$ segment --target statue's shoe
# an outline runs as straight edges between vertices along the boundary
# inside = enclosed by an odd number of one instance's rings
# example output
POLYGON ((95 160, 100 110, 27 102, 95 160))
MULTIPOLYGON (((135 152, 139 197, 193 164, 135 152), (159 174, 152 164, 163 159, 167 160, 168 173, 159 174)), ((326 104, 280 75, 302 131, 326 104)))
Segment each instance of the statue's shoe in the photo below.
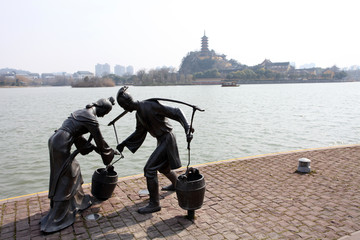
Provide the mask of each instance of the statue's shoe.
POLYGON ((151 213, 156 212, 161 210, 161 207, 159 205, 151 203, 150 203, 146 206, 138 209, 138 213, 143 214, 151 213))
POLYGON ((172 184, 169 185, 161 188, 163 189, 160 190, 165 191, 175 191, 176 190, 174 185, 172 184))

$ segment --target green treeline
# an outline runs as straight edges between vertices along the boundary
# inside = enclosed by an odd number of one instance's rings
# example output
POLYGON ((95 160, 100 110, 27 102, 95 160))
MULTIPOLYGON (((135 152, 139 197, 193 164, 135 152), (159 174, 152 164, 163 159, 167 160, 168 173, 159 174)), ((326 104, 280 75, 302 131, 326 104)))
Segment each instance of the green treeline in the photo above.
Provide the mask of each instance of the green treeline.
MULTIPOLYGON (((128 77, 127 82, 136 85, 145 85, 149 86, 156 85, 176 85, 191 84, 193 77, 191 74, 180 74, 173 68, 168 67, 164 67, 162 68, 156 69, 152 69, 148 71, 144 70, 139 70, 136 75, 130 76, 128 77)), ((116 82, 117 85, 120 82, 116 82)))
POLYGON ((227 80, 228 79, 251 80, 279 80, 283 79, 285 80, 308 79, 337 79, 339 80, 344 78, 348 75, 343 71, 335 72, 329 71, 327 72, 325 71, 319 74, 316 74, 312 72, 304 72, 304 71, 300 73, 296 71, 292 71, 281 73, 266 69, 262 68, 256 68, 254 69, 248 68, 246 69, 233 72, 226 75, 227 80))

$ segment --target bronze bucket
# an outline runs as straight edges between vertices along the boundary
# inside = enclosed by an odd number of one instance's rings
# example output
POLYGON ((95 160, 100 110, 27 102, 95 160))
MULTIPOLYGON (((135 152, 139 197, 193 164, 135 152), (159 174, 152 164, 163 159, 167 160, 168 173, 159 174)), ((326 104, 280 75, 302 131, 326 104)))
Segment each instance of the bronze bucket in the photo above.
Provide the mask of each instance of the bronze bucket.
POLYGON ((186 173, 179 176, 177 180, 176 187, 176 192, 178 200, 179 206, 185 210, 188 210, 188 219, 194 219, 195 214, 195 210, 200 209, 203 203, 205 192, 205 185, 206 187, 204 176, 200 174, 198 169, 194 168, 189 168, 186 173))
POLYGON ((99 168, 94 173, 92 177, 92 179, 91 192, 93 196, 100 200, 106 200, 111 197, 114 190, 117 184, 118 178, 117 171, 116 173, 113 169, 99 168))

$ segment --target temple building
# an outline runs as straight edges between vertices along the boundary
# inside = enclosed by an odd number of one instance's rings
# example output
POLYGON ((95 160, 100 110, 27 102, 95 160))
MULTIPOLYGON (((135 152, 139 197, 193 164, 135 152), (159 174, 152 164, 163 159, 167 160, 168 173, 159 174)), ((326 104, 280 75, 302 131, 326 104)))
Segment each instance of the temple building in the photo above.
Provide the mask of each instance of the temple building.
POLYGON ((263 67, 264 69, 268 69, 273 71, 276 72, 287 72, 291 70, 294 70, 294 67, 290 65, 290 62, 276 62, 274 63, 269 60, 270 59, 265 59, 263 62, 258 65, 259 66, 263 67))

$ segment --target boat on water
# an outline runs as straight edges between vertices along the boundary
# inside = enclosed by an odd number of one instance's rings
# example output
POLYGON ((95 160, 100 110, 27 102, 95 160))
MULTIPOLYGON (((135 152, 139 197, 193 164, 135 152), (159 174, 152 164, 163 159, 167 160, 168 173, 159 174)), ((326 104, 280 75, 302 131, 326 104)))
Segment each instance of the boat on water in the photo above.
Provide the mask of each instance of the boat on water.
POLYGON ((239 85, 237 81, 231 80, 223 80, 222 83, 222 85, 220 86, 225 87, 238 87, 239 85))

